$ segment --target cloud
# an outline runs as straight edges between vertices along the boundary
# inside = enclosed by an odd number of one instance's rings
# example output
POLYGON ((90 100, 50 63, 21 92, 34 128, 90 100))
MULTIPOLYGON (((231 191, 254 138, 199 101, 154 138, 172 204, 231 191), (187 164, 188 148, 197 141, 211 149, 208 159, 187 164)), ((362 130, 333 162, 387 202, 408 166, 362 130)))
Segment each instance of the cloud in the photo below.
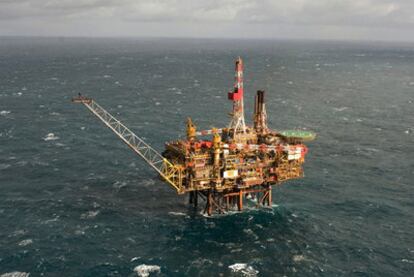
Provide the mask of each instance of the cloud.
POLYGON ((88 22, 92 25, 97 24, 103 27, 111 25, 139 26, 144 23, 163 24, 167 29, 187 25, 202 26, 214 25, 218 28, 231 25, 236 29, 240 26, 252 26, 257 25, 261 28, 290 27, 307 29, 311 26, 325 28, 331 27, 387 29, 405 29, 409 33, 414 27, 414 1, 410 0, 291 0, 209 0, 66 0, 0 0, 0 22, 7 22, 9 26, 20 26, 25 22, 33 22, 39 24, 59 22, 74 26, 80 22, 88 22))

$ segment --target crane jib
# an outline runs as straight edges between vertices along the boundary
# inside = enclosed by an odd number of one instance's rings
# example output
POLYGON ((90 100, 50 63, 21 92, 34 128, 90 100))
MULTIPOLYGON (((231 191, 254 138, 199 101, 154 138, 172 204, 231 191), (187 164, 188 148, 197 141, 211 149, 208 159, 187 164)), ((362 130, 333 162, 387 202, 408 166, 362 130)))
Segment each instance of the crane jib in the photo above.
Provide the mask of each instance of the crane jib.
POLYGON ((72 99, 72 102, 77 103, 82 103, 125 143, 155 170, 179 193, 182 193, 182 169, 176 167, 148 144, 129 129, 92 99, 80 95, 77 97, 72 99))

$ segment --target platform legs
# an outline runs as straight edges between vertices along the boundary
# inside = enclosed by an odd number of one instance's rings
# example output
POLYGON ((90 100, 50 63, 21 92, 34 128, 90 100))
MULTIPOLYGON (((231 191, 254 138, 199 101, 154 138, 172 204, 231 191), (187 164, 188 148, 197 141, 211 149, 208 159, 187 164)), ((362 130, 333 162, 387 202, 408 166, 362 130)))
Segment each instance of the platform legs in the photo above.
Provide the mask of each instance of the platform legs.
POLYGON ((243 194, 244 196, 243 190, 241 190, 239 191, 238 200, 238 211, 242 211, 243 209, 243 194))
POLYGON ((254 189, 240 189, 236 191, 225 192, 217 191, 211 189, 202 191, 196 191, 190 192, 189 201, 194 207, 197 207, 198 197, 199 196, 206 202, 204 213, 210 216, 214 213, 224 213, 227 211, 237 208, 238 212, 243 210, 244 202, 243 204, 246 195, 251 195, 253 200, 255 197, 257 200, 257 206, 267 206, 271 207, 272 203, 272 190, 270 185, 263 185, 262 187, 254 189))
POLYGON ((189 204, 193 205, 194 208, 198 207, 198 192, 196 191, 191 191, 189 194, 189 204))

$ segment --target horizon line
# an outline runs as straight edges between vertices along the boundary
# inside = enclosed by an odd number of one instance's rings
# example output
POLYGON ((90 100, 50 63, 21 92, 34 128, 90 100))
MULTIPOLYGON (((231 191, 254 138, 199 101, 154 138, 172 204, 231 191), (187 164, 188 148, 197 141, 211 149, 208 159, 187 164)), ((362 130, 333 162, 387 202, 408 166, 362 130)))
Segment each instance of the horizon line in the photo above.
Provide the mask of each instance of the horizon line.
POLYGON ((324 42, 328 42, 359 43, 383 43, 390 44, 395 43, 414 44, 414 40, 392 40, 370 39, 354 39, 346 38, 342 39, 334 38, 330 39, 326 38, 301 38, 281 37, 277 38, 261 37, 256 38, 236 37, 231 38, 227 37, 209 37, 175 36, 122 36, 124 35, 116 36, 89 36, 81 35, 77 36, 67 35, 4 35, 0 34, 0 38, 17 38, 60 39, 155 39, 153 40, 162 39, 203 40, 220 40, 229 41, 233 40, 246 41, 297 41, 324 42))

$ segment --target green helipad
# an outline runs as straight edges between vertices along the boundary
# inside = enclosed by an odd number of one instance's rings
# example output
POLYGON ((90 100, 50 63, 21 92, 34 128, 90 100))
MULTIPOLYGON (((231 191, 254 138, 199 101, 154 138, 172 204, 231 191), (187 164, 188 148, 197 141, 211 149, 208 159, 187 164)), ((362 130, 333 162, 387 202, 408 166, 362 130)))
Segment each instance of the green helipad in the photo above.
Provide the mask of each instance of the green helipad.
POLYGON ((283 130, 285 131, 281 131, 280 134, 288 138, 296 139, 300 139, 304 141, 310 141, 315 139, 316 135, 316 134, 310 131, 298 130, 283 130))

